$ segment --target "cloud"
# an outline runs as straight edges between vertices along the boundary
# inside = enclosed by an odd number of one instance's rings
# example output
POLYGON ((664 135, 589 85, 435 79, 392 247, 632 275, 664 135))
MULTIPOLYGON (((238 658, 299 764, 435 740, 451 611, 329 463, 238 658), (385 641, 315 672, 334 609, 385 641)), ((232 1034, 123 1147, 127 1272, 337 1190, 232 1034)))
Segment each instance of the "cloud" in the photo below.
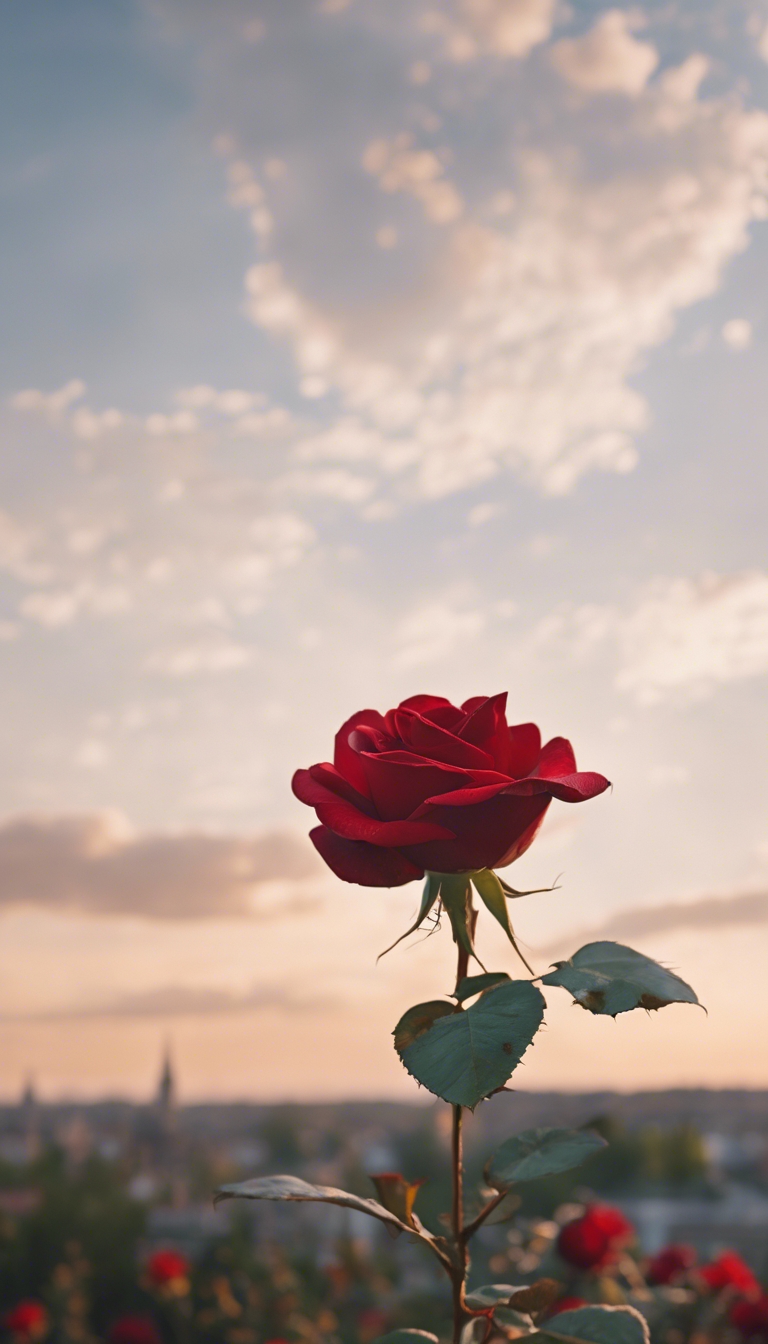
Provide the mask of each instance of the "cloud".
MULTIPOLYGON (((92 441, 119 430, 126 430, 135 437, 147 434, 152 439, 187 438, 207 429, 226 427, 226 433, 233 436, 252 434, 268 439, 280 434, 292 424, 292 416, 285 407, 270 405, 267 395, 262 391, 233 388, 219 390, 205 383, 179 389, 175 395, 179 410, 152 412, 143 418, 113 407, 98 411, 88 406, 72 407, 86 392, 86 384, 79 378, 50 393, 35 389, 21 390, 8 400, 15 412, 40 415, 51 424, 64 426, 78 439, 92 441)), ((239 205, 243 202, 237 195, 231 203, 239 205)))
POLYGON ((86 384, 80 379, 73 379, 52 392, 47 393, 35 388, 22 389, 11 396, 10 404, 13 409, 22 412, 38 412, 53 420, 59 419, 74 403, 82 398, 86 390, 86 384))
POLYGON ((577 663, 591 659, 599 649, 612 648, 618 660, 615 685, 642 704, 654 704, 675 695, 695 699, 712 693, 720 685, 768 673, 768 573, 747 572, 730 575, 704 574, 695 578, 658 578, 641 588, 633 602, 624 607, 596 604, 558 608, 543 619, 518 643, 516 657, 550 656, 553 650, 577 663))
POLYGON ((537 45, 545 41, 552 30, 556 0, 459 0, 453 6, 453 12, 429 8, 422 19, 423 30, 440 35, 445 55, 455 62, 466 62, 483 55, 523 59, 537 45))
POLYGON ((612 9, 602 14, 588 33, 578 38, 562 40, 554 44, 550 51, 551 64, 567 82, 582 92, 591 93, 620 92, 634 97, 641 93, 659 61, 659 54, 652 45, 639 41, 632 36, 632 30, 643 18, 638 12, 612 9))
POLYGON ((169 834, 135 832, 122 814, 107 811, 80 815, 42 816, 15 816, 0 824, 0 908, 31 906, 69 913, 130 916, 164 920, 253 916, 277 917, 308 907, 312 900, 301 884, 315 875, 319 866, 307 841, 277 830, 254 836, 214 835, 191 831, 169 834))
POLYGON ((414 608, 397 626, 394 636, 397 647, 393 664, 398 668, 409 668, 434 662, 447 656, 464 643, 481 633, 486 623, 485 613, 468 606, 471 595, 462 589, 425 602, 414 608))
MULTIPOLYGON (((292 420, 285 408, 268 404, 264 395, 238 388, 221 390, 201 384, 178 392, 180 410, 149 416, 149 428, 137 417, 124 414, 112 434, 102 432, 112 412, 68 411, 74 393, 20 393, 16 412, 43 412, 43 436, 59 440, 64 433, 78 443, 74 453, 59 453, 56 496, 35 489, 29 473, 19 475, 28 485, 28 498, 17 505, 18 516, 0 512, 0 568, 22 585, 14 603, 23 620, 55 632, 82 620, 132 616, 144 646, 136 649, 138 668, 151 664, 174 675, 224 670, 248 662, 251 654, 236 640, 189 639, 189 624, 200 624, 202 611, 218 610, 217 623, 225 626, 261 606, 278 572, 298 565, 315 542, 315 530, 295 509, 286 507, 277 476, 285 460, 250 463, 241 473, 216 459, 222 436, 233 443, 246 437, 266 447, 292 420), (52 403, 58 408, 53 420, 47 410, 52 403), (86 427, 76 417, 93 416, 86 427)), ((315 492, 360 499, 375 487, 343 480, 328 468, 316 483, 315 492)), ((19 444, 28 456, 27 433, 19 444)))
POLYGON ((541 957, 563 955, 563 946, 576 947, 595 940, 617 940, 689 929, 696 931, 742 926, 756 926, 768 923, 768 891, 756 891, 720 897, 704 897, 687 903, 673 902, 659 906, 637 907, 614 915, 603 924, 593 929, 564 935, 538 951, 541 957))
MULTIPOLYGON (((454 173, 462 188, 443 212, 437 197, 448 183, 437 151, 419 146, 412 133, 370 141, 363 161, 384 191, 407 191, 421 200, 434 235, 413 307, 401 300, 396 321, 356 309, 348 302, 318 301, 275 258, 258 262, 246 275, 248 315, 268 335, 292 347, 300 388, 313 397, 333 392, 338 414, 308 432, 299 427, 295 451, 302 460, 367 463, 399 498, 436 498, 479 484, 504 469, 518 471, 549 494, 564 494, 589 470, 628 472, 637 464, 636 438, 648 424, 648 408, 631 381, 646 353, 669 337, 678 312, 717 289, 726 263, 747 245, 750 223, 767 213, 768 115, 746 111, 732 98, 699 99, 697 89, 708 62, 695 54, 645 89, 655 51, 632 36, 613 10, 589 36, 594 86, 601 70, 595 54, 605 49, 614 84, 636 95, 602 111, 564 105, 541 126, 533 113, 525 144, 513 145, 488 195, 494 165, 484 164, 486 192, 479 192, 458 149, 454 173), (489 207, 510 179, 515 186, 513 207, 500 218, 489 207)), ((546 91, 553 108, 572 95, 554 85, 546 91)), ((270 244, 279 251, 278 228, 270 244)))
POLYGON ((716 685, 768 673, 768 575, 756 572, 724 576, 705 574, 698 579, 658 580, 647 588, 634 610, 619 621, 619 636, 623 665, 617 677, 617 686, 645 703, 653 703, 680 689, 696 695, 709 693, 716 685))
POLYGON ((464 204, 454 185, 446 179, 444 166, 434 152, 413 148, 413 138, 404 132, 392 141, 381 139, 371 142, 363 155, 363 165, 367 172, 375 176, 382 190, 389 193, 404 192, 410 194, 421 203, 429 220, 440 225, 452 223, 463 214, 464 204))
POLYGON ((21 601, 19 609, 22 616, 50 629, 55 629, 69 624, 83 614, 95 617, 109 617, 123 613, 131 607, 131 596, 124 584, 101 585, 85 580, 67 588, 52 588, 33 591, 21 601))
POLYGON ((195 988, 179 986, 165 986, 142 992, 119 995, 97 1004, 67 1007, 26 1014, 0 1014, 1 1022, 50 1022, 112 1019, 159 1018, 186 1016, 213 1016, 270 1011, 293 1014, 315 1014, 336 1007, 336 1001, 327 996, 299 994, 292 986, 256 986, 249 994, 239 995, 212 988, 195 988))
POLYGON ((146 664, 146 670, 171 678, 184 678, 205 674, 213 675, 240 670, 250 664, 255 656, 253 650, 231 639, 221 639, 178 646, 157 651, 148 658, 146 664))
POLYGON ((737 351, 749 348, 752 342, 752 325, 747 319, 735 318, 727 321, 722 327, 721 334, 724 341, 730 348, 737 351))

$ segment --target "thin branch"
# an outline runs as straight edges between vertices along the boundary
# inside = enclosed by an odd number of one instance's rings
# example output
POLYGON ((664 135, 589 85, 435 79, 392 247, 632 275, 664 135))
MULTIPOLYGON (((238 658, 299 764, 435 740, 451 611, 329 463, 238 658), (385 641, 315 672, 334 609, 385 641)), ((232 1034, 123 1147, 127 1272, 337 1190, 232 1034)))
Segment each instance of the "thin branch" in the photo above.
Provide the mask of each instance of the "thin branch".
POLYGON ((498 1193, 487 1203, 474 1220, 464 1226, 462 1233, 462 1238, 465 1243, 469 1240, 482 1225, 493 1211, 499 1206, 509 1193, 508 1189, 498 1193))

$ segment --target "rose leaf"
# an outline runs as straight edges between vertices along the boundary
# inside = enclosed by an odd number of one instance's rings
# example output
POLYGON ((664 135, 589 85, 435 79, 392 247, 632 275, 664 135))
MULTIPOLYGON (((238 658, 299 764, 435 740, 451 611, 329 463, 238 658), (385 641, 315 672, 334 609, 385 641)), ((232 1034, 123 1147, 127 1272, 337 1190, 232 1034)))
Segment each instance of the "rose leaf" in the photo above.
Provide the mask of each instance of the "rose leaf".
POLYGON ((534 1180, 578 1166, 588 1157, 606 1145, 605 1139, 590 1131, 551 1128, 528 1129, 506 1141, 487 1165, 484 1176, 492 1187, 500 1191, 518 1182, 534 1180))
POLYGON ((450 1103, 474 1109, 478 1102, 503 1086, 509 1078, 532 1041, 542 1022, 545 1002, 539 990, 529 981, 510 981, 486 992, 467 1011, 459 1008, 438 1013, 440 1000, 408 1010, 395 1029, 395 1045, 407 1071, 428 1090, 450 1103), (414 1022, 422 1028, 414 1035, 414 1022))
POLYGON ((636 1008, 657 1009, 674 1002, 699 1004, 694 990, 680 978, 648 957, 618 943, 602 941, 585 945, 567 961, 556 963, 553 971, 542 977, 542 984, 564 987, 581 1006, 592 1013, 613 1016, 636 1008))
POLYGON ((255 1200, 318 1202, 338 1205, 363 1212, 378 1219, 397 1231, 412 1231, 409 1227, 375 1200, 361 1197, 335 1188, 309 1184, 300 1178, 289 1175, 275 1175, 251 1179, 240 1183, 224 1185, 217 1190, 214 1199, 215 1204, 227 1199, 240 1198, 255 1200))
POLYGON ((547 1322, 539 1325, 536 1335, 528 1337, 543 1344, 553 1341, 571 1344, 575 1341, 585 1344, 649 1344, 650 1337, 647 1324, 641 1313, 631 1306, 586 1306, 558 1313, 547 1322))
POLYGON ((510 980, 512 978, 505 972, 492 972, 470 977, 464 977, 459 984, 453 996, 461 1003, 499 984, 510 980))
POLYGON ((438 1344, 437 1336, 429 1332, 414 1328, 400 1328, 378 1338, 373 1344, 424 1344, 424 1341, 429 1341, 429 1344, 438 1344))

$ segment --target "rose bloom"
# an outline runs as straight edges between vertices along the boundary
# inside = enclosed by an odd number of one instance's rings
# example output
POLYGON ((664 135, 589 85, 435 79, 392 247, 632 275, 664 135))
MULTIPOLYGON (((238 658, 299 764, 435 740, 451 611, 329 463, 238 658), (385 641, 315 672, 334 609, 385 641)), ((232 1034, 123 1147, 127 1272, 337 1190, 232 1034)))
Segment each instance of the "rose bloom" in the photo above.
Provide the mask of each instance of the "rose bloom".
POLYGON ((748 1265, 734 1252, 726 1251, 714 1261, 700 1269, 699 1275, 713 1292, 731 1289, 748 1297, 758 1297, 761 1292, 760 1285, 748 1265))
POLYGON ((732 1306, 729 1315, 730 1322, 740 1333, 744 1338, 768 1340, 768 1295, 764 1295, 754 1301, 738 1301, 732 1306))
POLYGON ((187 1279, 190 1271, 190 1265, 187 1259, 181 1254, 171 1249, 162 1249, 153 1253, 149 1258, 146 1265, 146 1274, 153 1286, 162 1287, 174 1282, 187 1279))
POLYGON ((362 1310, 357 1317, 357 1325, 359 1338, 362 1344, 367 1344, 386 1332, 389 1317, 383 1309, 376 1307, 369 1307, 362 1310))
POLYGON ((693 1267, 696 1262, 696 1251, 689 1245, 670 1245, 659 1252, 648 1262, 645 1275, 647 1282, 653 1286, 663 1286, 672 1284, 683 1276, 687 1270, 693 1267))
POLYGON ((150 1317, 138 1315, 125 1315, 114 1322, 108 1332, 108 1344, 162 1344, 161 1336, 155 1323, 150 1317))
POLYGON ((46 1332, 48 1325, 48 1314, 45 1307, 40 1302, 30 1299, 19 1301, 2 1319, 2 1323, 7 1330, 26 1340, 40 1339, 46 1332))
POLYGON ((591 1205, 582 1216, 564 1226, 560 1232, 557 1242, 557 1249, 561 1257, 568 1263, 580 1269, 591 1270, 602 1268, 616 1259, 618 1251, 634 1236, 634 1228, 619 1210, 609 1206, 591 1205))
POLYGON ((601 774, 578 772, 570 742, 555 737, 542 747, 539 729, 531 722, 510 727, 505 719, 506 692, 492 697, 474 697, 458 708, 442 697, 416 694, 382 716, 375 710, 362 710, 351 717, 336 734, 334 763, 321 763, 296 772, 291 786, 298 799, 314 808, 321 824, 309 835, 327 865, 343 880, 367 886, 395 887, 422 877, 425 871, 456 873, 508 865, 529 848, 553 798, 576 803, 601 794, 610 784, 601 774))
POLYGON ((577 1309, 588 1305, 586 1300, 577 1296, 567 1296, 560 1299, 549 1307, 545 1315, 546 1319, 563 1312, 577 1309))

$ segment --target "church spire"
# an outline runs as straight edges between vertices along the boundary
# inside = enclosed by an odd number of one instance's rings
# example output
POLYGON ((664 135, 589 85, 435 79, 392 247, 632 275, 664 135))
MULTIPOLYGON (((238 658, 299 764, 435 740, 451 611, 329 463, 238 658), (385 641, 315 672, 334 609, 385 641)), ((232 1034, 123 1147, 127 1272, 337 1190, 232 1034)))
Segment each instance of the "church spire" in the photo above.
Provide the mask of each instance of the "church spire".
POLYGON ((173 1069, 170 1045, 166 1044, 164 1052, 162 1068, 156 1099, 156 1104, 164 1124, 168 1129, 174 1125, 177 1104, 175 1078, 173 1069))

